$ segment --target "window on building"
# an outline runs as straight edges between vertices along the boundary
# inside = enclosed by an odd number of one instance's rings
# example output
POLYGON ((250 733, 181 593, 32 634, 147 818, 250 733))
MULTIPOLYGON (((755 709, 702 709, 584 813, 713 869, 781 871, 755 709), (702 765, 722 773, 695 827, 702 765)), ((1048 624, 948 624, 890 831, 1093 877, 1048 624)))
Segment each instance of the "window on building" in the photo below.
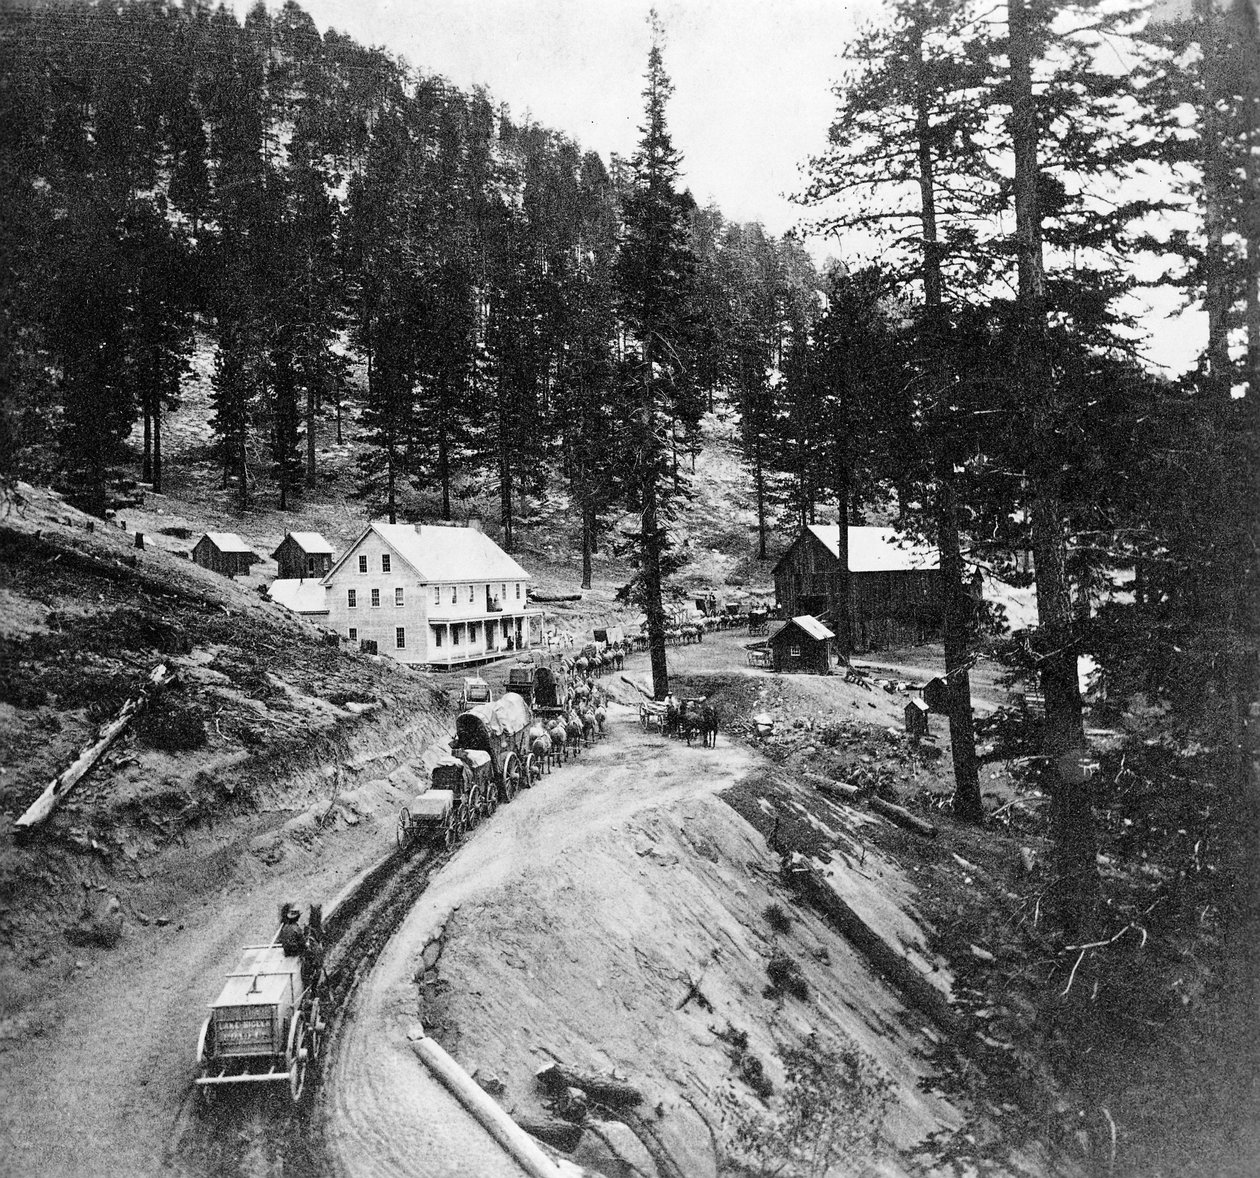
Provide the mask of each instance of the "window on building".
POLYGON ((315 571, 316 562, 314 557, 308 557, 307 564, 307 568, 308 574, 313 574, 315 571))
POLYGON ((453 626, 451 631, 452 637, 452 645, 460 645, 462 634, 462 626, 453 626))
POLYGON ((457 603, 457 599, 458 587, 453 585, 451 587, 451 604, 453 605, 457 603))
POLYGON ((381 554, 381 571, 388 574, 391 570, 391 558, 390 554, 381 554))
POLYGON ((404 606, 404 591, 403 587, 396 587, 394 593, 395 606, 400 607, 404 606))
POLYGON ((475 586, 470 584, 468 587, 468 599, 470 603, 475 601, 475 586))
POLYGON ((441 648, 443 644, 443 628, 435 626, 430 628, 433 636, 433 644, 434 648, 441 648))
POLYGON ((799 645, 791 645, 789 649, 789 655, 793 658, 799 658, 801 655, 801 649, 799 645))
POLYGON ((373 588, 370 592, 370 603, 373 608, 378 608, 381 603, 380 591, 379 588, 373 588))
POLYGON ((441 597, 441 590, 439 586, 435 586, 433 591, 434 605, 440 605, 441 597))
POLYGON ((469 644, 475 644, 478 639, 478 627, 477 623, 470 623, 469 628, 469 644))
POLYGON ((356 608, 357 604, 357 593, 355 589, 347 589, 347 608, 356 608))
POLYGON ((366 574, 368 571, 368 558, 365 554, 358 557, 358 569, 361 574, 366 574))
POLYGON ((406 649, 405 631, 405 627, 397 627, 395 633, 396 649, 406 649))
POLYGON ((521 597, 521 583, 517 582, 515 585, 515 596, 518 601, 521 597))
POLYGON ((357 641, 358 637, 358 633, 357 628, 351 626, 348 630, 348 639, 352 642, 357 641))

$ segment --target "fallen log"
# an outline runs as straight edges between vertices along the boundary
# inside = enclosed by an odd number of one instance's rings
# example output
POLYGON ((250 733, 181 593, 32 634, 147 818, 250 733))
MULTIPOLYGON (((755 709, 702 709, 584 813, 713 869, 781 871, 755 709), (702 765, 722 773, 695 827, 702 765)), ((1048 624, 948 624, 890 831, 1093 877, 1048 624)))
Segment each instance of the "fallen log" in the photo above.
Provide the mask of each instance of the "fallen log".
POLYGON ((157 692, 174 680, 176 673, 160 663, 148 676, 146 686, 138 696, 128 699, 112 719, 99 729, 96 740, 79 754, 75 761, 49 784, 40 796, 16 821, 15 825, 21 830, 27 830, 45 821, 57 805, 94 766, 102 756, 124 732, 157 692))
POLYGON ((830 797, 845 801, 856 800, 860 795, 860 791, 857 787, 847 783, 820 778, 813 778, 813 784, 818 791, 830 797))
POLYGON ((554 1063, 544 1066, 535 1073, 536 1080, 545 1090, 554 1095, 558 1095, 569 1088, 577 1088, 585 1092, 595 1101, 608 1107, 623 1108, 642 1103, 644 1098, 641 1092, 633 1086, 604 1078, 583 1074, 554 1063))
POLYGON ((916 967, 865 923, 829 884, 824 876, 798 859, 784 874, 789 885, 819 912, 866 957, 876 971, 900 994, 904 1001, 932 1018, 940 1029, 954 1035, 960 1028, 960 1019, 947 997, 926 979, 916 967))
POLYGON ((927 838, 935 838, 939 831, 933 824, 912 814, 902 807, 889 802, 877 796, 873 796, 868 800, 871 807, 895 823, 927 838))
POLYGON ((571 1153, 577 1146, 584 1131, 583 1126, 569 1121, 550 1119, 541 1120, 518 1120, 517 1124, 532 1137, 564 1152, 571 1153))

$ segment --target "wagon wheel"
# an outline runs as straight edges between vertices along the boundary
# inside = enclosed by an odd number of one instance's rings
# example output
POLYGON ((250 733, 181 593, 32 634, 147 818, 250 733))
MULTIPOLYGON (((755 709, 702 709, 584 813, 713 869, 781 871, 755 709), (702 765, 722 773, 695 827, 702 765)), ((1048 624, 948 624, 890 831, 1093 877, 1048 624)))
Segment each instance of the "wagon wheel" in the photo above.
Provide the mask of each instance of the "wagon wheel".
POLYGON ((640 703, 639 710, 639 717, 641 726, 644 731, 649 731, 651 724, 651 715, 645 703, 640 703))
POLYGON ((499 797, 497 789, 492 783, 487 783, 483 790, 484 806, 484 812, 487 817, 495 812, 499 804, 499 797))
POLYGON ((396 827, 396 843, 399 850, 404 850, 410 840, 410 815, 408 809, 404 807, 399 814, 396 827))
POLYGON ((509 753, 505 759, 503 771, 503 783, 505 800, 511 800, 521 786, 521 768, 519 758, 513 753, 509 753))
POLYGON ((457 824, 453 808, 443 819, 440 829, 440 840, 444 849, 449 850, 454 844, 458 836, 457 824))
POLYGON ((292 1101, 296 1104, 300 1101, 304 1087, 309 1051, 307 1044, 307 1030, 303 1016, 300 1011, 294 1014, 290 1028, 286 1061, 289 1065, 289 1084, 292 1101))
POLYGON ((541 766, 532 753, 525 756, 525 768, 523 784, 524 788, 530 788, 536 781, 541 779, 541 766))
MULTIPOLYGON (((197 1064, 199 1075, 205 1077, 209 1071, 209 1061, 213 1039, 213 1016, 209 1016, 205 1021, 200 1033, 197 1050, 197 1064)), ((202 1104, 207 1107, 213 1105, 216 1093, 216 1085, 198 1085, 202 1104)))
POLYGON ((320 1002, 319 998, 312 998, 309 1003, 309 1012, 308 1016, 309 1056, 310 1060, 315 1060, 318 1056, 322 1025, 319 1018, 320 1002))

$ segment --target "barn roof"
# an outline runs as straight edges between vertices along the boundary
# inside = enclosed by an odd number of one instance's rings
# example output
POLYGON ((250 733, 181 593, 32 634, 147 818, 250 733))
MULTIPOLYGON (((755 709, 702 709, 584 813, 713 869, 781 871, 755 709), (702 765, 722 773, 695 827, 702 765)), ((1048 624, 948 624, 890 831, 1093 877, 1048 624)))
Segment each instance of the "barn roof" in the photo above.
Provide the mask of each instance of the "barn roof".
POLYGON ((252 554, 253 550, 238 534, 223 532, 207 532, 203 538, 208 539, 222 553, 241 553, 252 554))
POLYGON ((327 577, 334 577, 368 535, 374 532, 427 582, 494 581, 519 581, 533 578, 487 535, 475 528, 427 525, 391 524, 374 521, 334 565, 327 577))
MULTIPOLYGON (((939 558, 935 547, 915 542, 889 527, 849 526, 848 531, 849 565, 850 572, 890 572, 935 570, 939 568, 939 558)), ((807 529, 835 558, 839 558, 839 524, 821 525, 809 525, 807 529)))
POLYGON ((299 579, 286 578, 274 580, 268 588, 268 598, 294 612, 301 614, 327 613, 326 590, 320 579, 299 579))
POLYGON ((815 617, 811 615, 799 615, 792 618, 781 625, 770 635, 770 639, 778 638, 785 631, 794 626, 802 631, 808 636, 816 640, 835 639, 835 635, 831 630, 815 617))
POLYGON ((303 552, 311 555, 320 554, 333 554, 333 549, 330 543, 318 532, 289 532, 284 539, 293 540, 303 552))

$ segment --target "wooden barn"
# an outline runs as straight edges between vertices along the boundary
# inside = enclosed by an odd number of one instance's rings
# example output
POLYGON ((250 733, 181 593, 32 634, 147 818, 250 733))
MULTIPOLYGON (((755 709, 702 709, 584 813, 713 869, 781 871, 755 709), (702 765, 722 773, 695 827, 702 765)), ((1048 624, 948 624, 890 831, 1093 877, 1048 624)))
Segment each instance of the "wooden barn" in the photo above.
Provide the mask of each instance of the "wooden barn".
POLYGON ((846 544, 849 575, 848 603, 842 603, 840 533, 838 525, 808 525, 773 568, 778 606, 786 616, 812 615, 828 622, 842 637, 847 629, 851 649, 860 650, 921 643, 939 634, 943 616, 938 555, 934 548, 907 540, 890 527, 848 527, 846 544))
POLYGON ((813 616, 801 615, 792 618, 781 625, 767 640, 771 650, 774 670, 780 672, 803 672, 827 674, 839 660, 839 653, 834 633, 813 616))
POLYGON ((277 580, 322 578, 331 570, 333 559, 332 545, 317 532, 286 533, 285 538, 272 554, 278 565, 277 580))
POLYGON ((192 549, 192 560, 201 566, 229 577, 248 574, 253 563, 261 559, 244 541, 239 535, 233 533, 207 532, 192 549))

